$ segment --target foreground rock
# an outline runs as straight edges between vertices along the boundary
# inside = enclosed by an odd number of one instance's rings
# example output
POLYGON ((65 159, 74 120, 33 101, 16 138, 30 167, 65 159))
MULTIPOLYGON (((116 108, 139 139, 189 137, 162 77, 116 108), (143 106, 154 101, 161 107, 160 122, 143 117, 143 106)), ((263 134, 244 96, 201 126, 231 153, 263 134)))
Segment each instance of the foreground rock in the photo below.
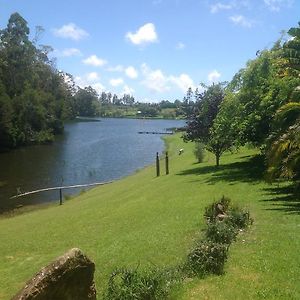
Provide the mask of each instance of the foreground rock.
POLYGON ((70 250, 49 265, 45 267, 30 280, 26 283, 25 287, 11 300, 23 300, 27 299, 44 300, 75 300, 96 299, 96 292, 93 279, 95 267, 94 263, 86 256, 82 252, 80 249, 75 248, 70 250))

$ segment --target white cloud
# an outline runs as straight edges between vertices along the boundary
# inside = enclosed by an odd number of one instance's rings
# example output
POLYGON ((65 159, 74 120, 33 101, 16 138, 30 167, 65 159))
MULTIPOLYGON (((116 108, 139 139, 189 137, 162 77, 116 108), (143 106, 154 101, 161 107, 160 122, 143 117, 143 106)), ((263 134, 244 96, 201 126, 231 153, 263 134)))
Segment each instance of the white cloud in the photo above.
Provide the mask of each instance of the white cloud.
POLYGON ((186 48, 186 45, 184 43, 180 42, 178 42, 176 46, 176 49, 181 50, 186 48))
POLYGON ((102 91, 105 91, 105 88, 102 83, 98 81, 99 79, 99 77, 97 73, 93 72, 91 73, 86 74, 83 76, 76 76, 74 79, 75 83, 81 88, 86 88, 84 87, 90 86, 96 90, 99 95, 102 91))
POLYGON ((112 79, 109 81, 111 86, 116 87, 123 84, 124 82, 125 81, 121 78, 115 78, 117 79, 112 79))
POLYGON ((64 25, 60 28, 56 29, 53 30, 55 36, 63 38, 68 38, 78 41, 84 38, 89 36, 89 34, 84 30, 80 28, 76 25, 74 23, 71 23, 64 25))
POLYGON ((120 94, 121 95, 127 94, 128 95, 133 95, 135 91, 135 90, 127 85, 124 85, 123 90, 120 94))
POLYGON ((295 0, 264 0, 265 5, 272 11, 278 12, 284 7, 291 7, 293 5, 294 1, 295 0))
POLYGON ((195 85, 193 81, 188 74, 183 73, 179 76, 169 75, 165 75, 160 69, 152 70, 144 63, 141 67, 144 78, 142 84, 148 88, 151 92, 161 93, 166 92, 173 88, 177 88, 184 92, 190 87, 195 90, 195 85))
POLYGON ((87 86, 88 86, 88 84, 85 79, 80 76, 75 76, 74 79, 75 83, 80 87, 83 88, 87 86))
POLYGON ((250 28, 253 26, 253 21, 249 20, 245 17, 241 15, 234 15, 236 16, 232 16, 229 18, 235 25, 239 25, 243 27, 250 28))
POLYGON ((104 90, 105 92, 105 87, 99 82, 92 84, 91 87, 96 90, 98 94, 101 94, 104 90))
POLYGON ((92 55, 82 61, 84 64, 89 65, 96 67, 100 67, 106 64, 107 62, 104 60, 100 58, 99 59, 96 55, 92 55))
POLYGON ((61 51, 59 50, 55 50, 55 54, 58 56, 63 57, 80 56, 82 55, 81 51, 79 49, 75 48, 67 48, 61 51))
POLYGON ((195 86, 193 81, 188 74, 184 74, 184 73, 177 77, 173 76, 170 76, 170 81, 171 81, 184 92, 185 92, 191 87, 193 89, 195 89, 195 86))
POLYGON ((210 83, 217 82, 221 76, 221 74, 216 70, 214 70, 208 74, 208 80, 210 83))
POLYGON ((216 13, 222 10, 229 10, 233 8, 233 5, 231 4, 224 4, 219 2, 217 3, 216 3, 210 6, 210 9, 211 13, 216 13))
POLYGON ((90 72, 92 73, 88 73, 86 76, 86 80, 89 82, 94 82, 98 80, 99 80, 100 77, 99 76, 97 72, 90 72))
POLYGON ((158 41, 158 37, 155 29, 155 25, 152 23, 147 23, 139 28, 135 33, 129 32, 126 34, 126 38, 134 44, 137 45, 144 45, 149 43, 153 43, 158 41))
POLYGON ((168 78, 164 75, 160 69, 155 70, 151 70, 144 62, 141 67, 143 75, 144 75, 144 79, 142 82, 143 85, 147 87, 150 91, 157 92, 161 93, 170 90, 170 88, 168 85, 168 78))
POLYGON ((134 79, 138 77, 138 73, 136 69, 134 67, 130 66, 125 69, 125 73, 129 78, 134 79))
POLYGON ((107 71, 112 72, 122 72, 124 71, 124 67, 121 65, 117 65, 115 66, 111 66, 106 69, 107 71))

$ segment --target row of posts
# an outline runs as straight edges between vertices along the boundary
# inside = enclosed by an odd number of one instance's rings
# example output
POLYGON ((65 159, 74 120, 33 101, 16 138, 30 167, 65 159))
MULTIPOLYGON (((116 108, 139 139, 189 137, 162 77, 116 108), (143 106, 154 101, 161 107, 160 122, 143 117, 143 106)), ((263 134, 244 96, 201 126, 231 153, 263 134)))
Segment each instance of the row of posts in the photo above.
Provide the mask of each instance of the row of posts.
MULTIPOLYGON (((160 175, 160 165, 159 154, 157 151, 156 156, 156 174, 158 178, 160 175)), ((166 152, 165 157, 165 167, 166 175, 170 174, 169 173, 169 161, 168 152, 166 152)))

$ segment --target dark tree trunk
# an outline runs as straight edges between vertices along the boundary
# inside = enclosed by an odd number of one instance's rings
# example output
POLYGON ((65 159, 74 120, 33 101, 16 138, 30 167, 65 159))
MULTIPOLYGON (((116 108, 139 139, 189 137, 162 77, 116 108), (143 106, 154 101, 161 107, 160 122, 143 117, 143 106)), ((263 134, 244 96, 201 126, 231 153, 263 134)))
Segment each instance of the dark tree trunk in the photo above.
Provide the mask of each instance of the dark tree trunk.
POLYGON ((216 155, 215 153, 216 161, 216 166, 219 167, 220 161, 220 155, 218 152, 216 155))

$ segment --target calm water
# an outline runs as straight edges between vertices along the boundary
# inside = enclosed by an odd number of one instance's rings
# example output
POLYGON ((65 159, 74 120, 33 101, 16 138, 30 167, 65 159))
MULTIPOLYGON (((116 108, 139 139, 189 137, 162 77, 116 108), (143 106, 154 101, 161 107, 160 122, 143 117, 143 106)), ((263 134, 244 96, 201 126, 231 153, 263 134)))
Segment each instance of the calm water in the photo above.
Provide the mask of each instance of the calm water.
MULTIPOLYGON (((78 122, 66 124, 64 135, 60 136, 53 145, 34 146, 26 147, 6 153, 0 154, 0 210, 5 210, 19 205, 34 204, 49 201, 56 201, 59 197, 58 191, 46 192, 39 194, 22 197, 15 200, 8 199, 19 192, 24 192, 46 187, 80 184, 109 181, 120 178, 154 162, 156 152, 162 152, 165 147, 160 135, 142 135, 137 133, 141 131, 166 131, 167 128, 184 126, 185 121, 169 120, 143 120, 121 119, 101 119, 101 122, 78 122)), ((64 190, 65 194, 76 193, 78 190, 64 190)))

